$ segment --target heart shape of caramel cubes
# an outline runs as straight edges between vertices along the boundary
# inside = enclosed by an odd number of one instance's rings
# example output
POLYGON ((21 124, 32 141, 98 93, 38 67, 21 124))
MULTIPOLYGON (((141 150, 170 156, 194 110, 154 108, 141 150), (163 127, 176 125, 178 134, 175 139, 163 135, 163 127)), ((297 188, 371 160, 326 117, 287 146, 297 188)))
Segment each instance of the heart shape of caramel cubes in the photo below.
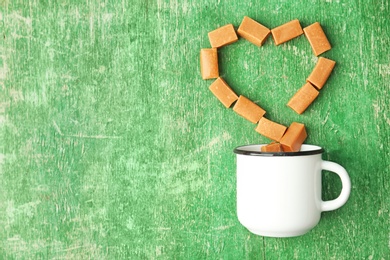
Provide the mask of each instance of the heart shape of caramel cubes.
MULTIPOLYGON (((276 123, 264 117, 266 111, 248 98, 242 95, 237 95, 224 80, 219 76, 218 59, 218 48, 228 45, 237 41, 239 36, 260 47, 271 33, 276 46, 304 34, 308 40, 315 55, 318 56, 332 48, 320 24, 316 22, 302 29, 299 20, 293 20, 271 30, 258 22, 246 16, 236 32, 232 24, 228 24, 208 33, 211 48, 205 48, 200 50, 200 63, 201 75, 203 79, 216 79, 210 86, 209 89, 226 108, 230 108, 234 102, 233 111, 253 123, 257 124, 256 131, 269 139, 274 140, 269 145, 261 147, 263 152, 294 152, 299 151, 307 136, 305 125, 294 121, 289 127, 276 123)), ((335 61, 320 56, 316 65, 304 84, 293 96, 286 105, 301 115, 317 97, 330 75, 335 65, 335 61)))

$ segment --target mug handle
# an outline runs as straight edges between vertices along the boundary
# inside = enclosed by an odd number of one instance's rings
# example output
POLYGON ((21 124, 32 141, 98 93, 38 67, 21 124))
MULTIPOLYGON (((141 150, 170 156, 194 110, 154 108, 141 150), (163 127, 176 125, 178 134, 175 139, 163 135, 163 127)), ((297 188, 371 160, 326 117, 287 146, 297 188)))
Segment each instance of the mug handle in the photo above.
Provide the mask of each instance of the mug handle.
POLYGON ((351 182, 348 174, 346 170, 340 165, 336 163, 328 161, 322 161, 322 170, 327 170, 335 173, 340 177, 342 185, 342 189, 340 195, 336 199, 328 201, 322 201, 321 206, 321 211, 329 211, 337 209, 344 205, 347 201, 349 197, 351 188, 351 182))

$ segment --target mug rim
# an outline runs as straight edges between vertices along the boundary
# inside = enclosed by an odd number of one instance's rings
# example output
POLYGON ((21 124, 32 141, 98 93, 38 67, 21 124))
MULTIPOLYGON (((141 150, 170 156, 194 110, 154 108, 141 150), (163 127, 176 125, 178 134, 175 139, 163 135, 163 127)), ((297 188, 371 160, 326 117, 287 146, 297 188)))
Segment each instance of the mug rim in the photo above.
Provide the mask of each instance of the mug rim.
POLYGON ((234 153, 242 155, 257 156, 269 156, 273 157, 288 156, 300 156, 311 155, 322 154, 324 151, 324 149, 317 145, 303 144, 300 151, 296 152, 262 152, 260 147, 268 144, 252 144, 250 145, 245 145, 236 147, 233 151, 234 153), (252 148, 257 147, 256 150, 252 148), (252 149, 247 149, 250 148, 252 149))

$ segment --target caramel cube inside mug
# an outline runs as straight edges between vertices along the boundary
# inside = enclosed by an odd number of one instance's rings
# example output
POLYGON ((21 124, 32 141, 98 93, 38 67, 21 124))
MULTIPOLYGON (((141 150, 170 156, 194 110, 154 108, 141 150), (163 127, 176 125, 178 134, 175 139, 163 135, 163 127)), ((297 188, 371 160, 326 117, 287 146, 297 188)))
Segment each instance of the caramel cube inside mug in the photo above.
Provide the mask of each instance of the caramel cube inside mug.
POLYGON ((238 40, 237 34, 236 33, 232 24, 228 24, 226 25, 221 27, 208 33, 209 40, 212 47, 216 48, 224 46, 234 42, 238 40))
POLYGON ((246 16, 245 16, 242 22, 237 31, 238 34, 250 42, 260 47, 264 42, 267 37, 270 33, 270 30, 266 27, 252 19, 246 16))
POLYGON ((236 103, 233 108, 234 111, 241 116, 253 123, 257 123, 263 116, 266 112, 265 110, 264 110, 259 106, 247 98, 241 95, 240 95, 236 103))
POLYGON ((267 145, 261 146, 261 152, 283 152, 283 150, 280 144, 281 143, 272 142, 274 143, 271 143, 267 145))
POLYGON ((281 146, 282 144, 282 149, 286 152, 296 152, 300 150, 301 146, 306 138, 307 136, 306 130, 304 125, 300 123, 294 122, 293 122, 287 130, 280 141, 281 146))
POLYGON ((318 61, 312 72, 307 79, 307 81, 311 83, 313 85, 318 89, 320 89, 324 86, 334 67, 336 62, 327 58, 319 57, 318 61))
POLYGON ((287 105, 292 109, 299 114, 302 114, 312 102, 316 99, 319 94, 319 91, 308 82, 305 85, 299 89, 290 100, 287 105))
POLYGON ((277 45, 281 44, 290 40, 303 34, 303 31, 301 26, 299 20, 296 19, 286 23, 271 30, 276 46, 277 45))
POLYGON ((215 95, 226 108, 228 108, 239 98, 236 94, 227 84, 222 78, 218 77, 210 86, 209 88, 211 92, 215 95))
POLYGON ((315 55, 318 56, 323 53, 331 49, 331 46, 319 22, 316 22, 304 28, 303 30, 310 44, 315 55))
POLYGON ((203 79, 208 79, 217 78, 219 75, 218 60, 217 49, 215 48, 209 48, 205 49, 201 49, 200 56, 200 62, 201 74, 203 79))
POLYGON ((280 141, 287 128, 287 127, 269 120, 264 117, 262 117, 259 121, 259 122, 255 130, 259 133, 266 137, 276 141, 280 141))

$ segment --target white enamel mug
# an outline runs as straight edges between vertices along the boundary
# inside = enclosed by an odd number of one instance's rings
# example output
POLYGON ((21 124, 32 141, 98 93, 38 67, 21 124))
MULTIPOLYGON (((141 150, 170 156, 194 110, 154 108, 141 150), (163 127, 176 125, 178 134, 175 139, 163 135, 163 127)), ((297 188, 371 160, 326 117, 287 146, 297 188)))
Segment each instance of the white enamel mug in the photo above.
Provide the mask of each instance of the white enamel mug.
POLYGON ((237 156, 237 213, 240 223, 251 232, 258 235, 272 237, 291 237, 305 234, 317 225, 321 216, 321 212, 334 210, 344 205, 349 197, 351 186, 350 179, 345 169, 337 163, 322 160, 321 156, 324 151, 320 146, 304 144, 299 152, 281 152, 275 153, 261 152, 261 145, 255 145, 241 146, 233 149, 237 156), (334 172, 341 178, 342 188, 340 195, 336 199, 328 201, 322 201, 321 195, 322 185, 322 170, 334 172))

